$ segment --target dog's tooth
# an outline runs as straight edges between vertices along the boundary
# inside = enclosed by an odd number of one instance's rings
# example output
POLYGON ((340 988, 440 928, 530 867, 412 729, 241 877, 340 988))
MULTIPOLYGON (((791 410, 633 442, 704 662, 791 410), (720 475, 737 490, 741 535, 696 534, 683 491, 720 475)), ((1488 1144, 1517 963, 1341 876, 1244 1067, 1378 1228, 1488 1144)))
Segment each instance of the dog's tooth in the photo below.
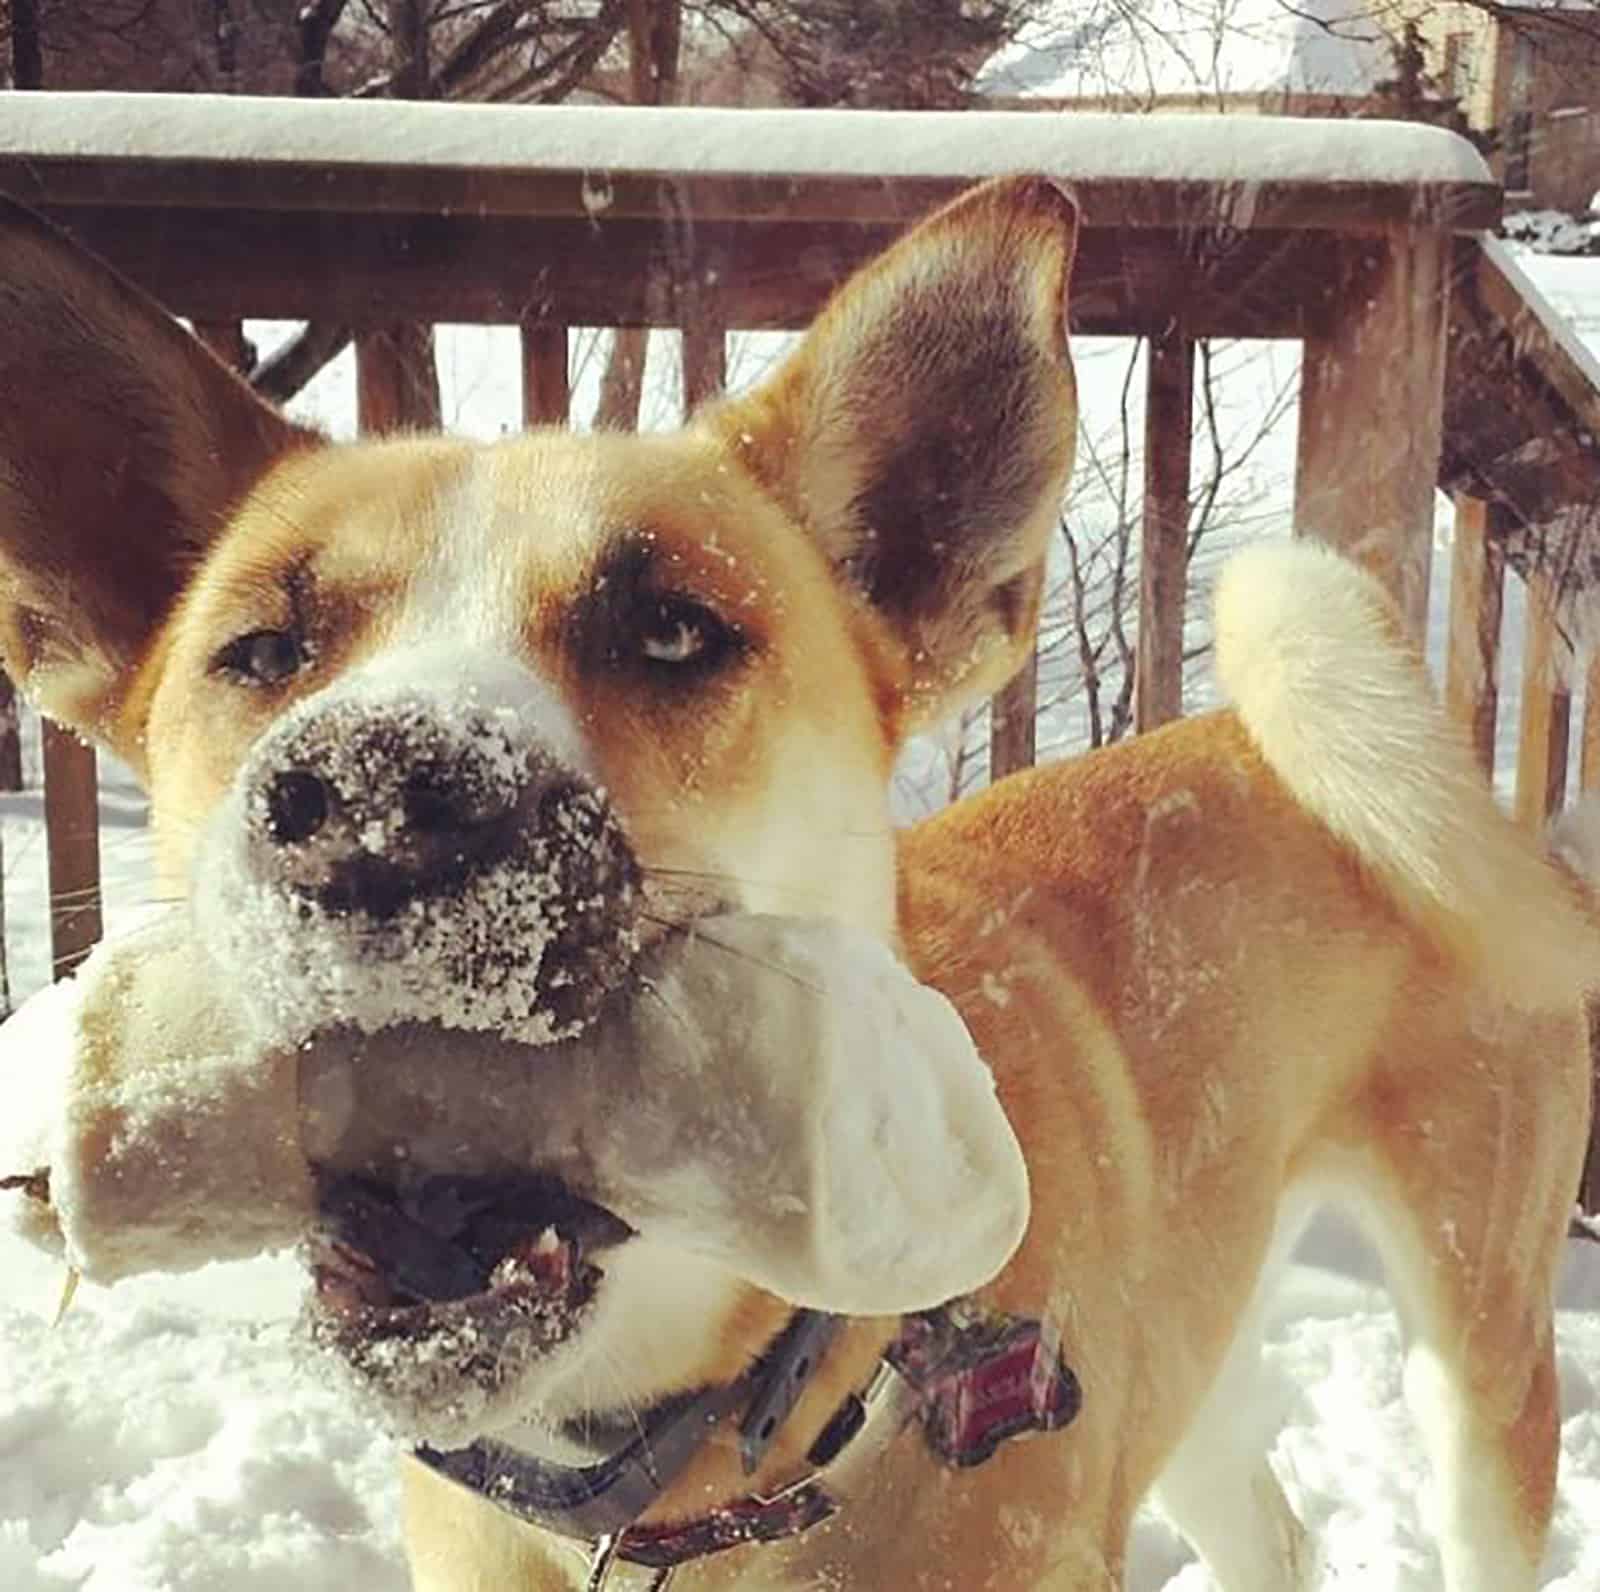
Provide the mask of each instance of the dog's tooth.
POLYGON ((550 1255, 556 1252, 560 1246, 560 1239, 554 1228, 547 1226, 539 1235, 535 1243, 533 1251, 535 1255, 550 1255))

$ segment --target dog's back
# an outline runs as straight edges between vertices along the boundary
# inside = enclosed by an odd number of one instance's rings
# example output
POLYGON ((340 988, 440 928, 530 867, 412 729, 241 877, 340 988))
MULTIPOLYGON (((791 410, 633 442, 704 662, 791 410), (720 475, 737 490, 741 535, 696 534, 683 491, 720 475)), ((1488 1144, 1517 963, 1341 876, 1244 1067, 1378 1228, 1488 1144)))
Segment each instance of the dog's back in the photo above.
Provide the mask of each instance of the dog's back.
POLYGON ((1498 811, 1403 645, 1387 603, 1367 577, 1323 550, 1302 544, 1262 549, 1234 566, 1219 597, 1219 668, 1239 706, 1066 765, 1022 774, 912 832, 902 849, 902 925, 919 970, 956 999, 995 1066, 1033 1168, 1036 1218, 1023 1256, 1002 1281, 1008 1301, 1047 1295, 1087 1354, 1075 1511, 1120 1508, 1107 1484, 1137 1495, 1159 1471, 1161 1501, 1229 1590, 1311 1585, 1311 1554, 1257 1446, 1235 1432, 1257 1353, 1261 1294, 1304 1219, 1324 1199, 1346 1204, 1378 1246, 1411 1337, 1406 1384, 1440 1479, 1440 1539, 1450 1590, 1533 1587, 1551 1503, 1557 1438, 1549 1299, 1586 1137, 1588 1090, 1581 991, 1597 961, 1594 935, 1569 887, 1498 811))

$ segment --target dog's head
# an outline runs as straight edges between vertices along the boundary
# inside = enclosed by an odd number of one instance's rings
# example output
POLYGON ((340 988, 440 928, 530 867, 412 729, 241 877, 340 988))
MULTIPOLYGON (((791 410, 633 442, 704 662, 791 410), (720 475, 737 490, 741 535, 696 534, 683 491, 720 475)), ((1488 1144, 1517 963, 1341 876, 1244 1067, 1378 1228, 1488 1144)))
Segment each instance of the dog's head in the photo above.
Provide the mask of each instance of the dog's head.
MULTIPOLYGON (((1070 202, 1049 182, 1009 178, 977 189, 933 216, 843 287, 789 359, 757 391, 707 407, 678 435, 625 437, 540 431, 484 447, 429 436, 336 446, 273 413, 153 303, 24 211, 0 210, 0 654, 42 710, 116 751, 147 778, 165 888, 187 894, 222 970, 284 1028, 431 1020, 537 1042, 577 1034, 608 999, 623 998, 637 947, 710 909, 830 916, 893 938, 895 883, 886 788, 905 736, 1004 682, 1033 640, 1049 531, 1071 459, 1075 414, 1063 316, 1076 219, 1070 202)), ((605 1253, 598 1291, 554 1350, 484 1370, 485 1297, 471 1300, 479 1351, 436 1373, 428 1396, 449 1404, 454 1378, 494 1393, 478 1425, 639 1405, 731 1372, 772 1333, 784 1307, 584 1212, 565 1213, 605 1253)), ((345 1274, 329 1284, 349 1322, 388 1314, 390 1350, 404 1338, 391 1282, 345 1274)))

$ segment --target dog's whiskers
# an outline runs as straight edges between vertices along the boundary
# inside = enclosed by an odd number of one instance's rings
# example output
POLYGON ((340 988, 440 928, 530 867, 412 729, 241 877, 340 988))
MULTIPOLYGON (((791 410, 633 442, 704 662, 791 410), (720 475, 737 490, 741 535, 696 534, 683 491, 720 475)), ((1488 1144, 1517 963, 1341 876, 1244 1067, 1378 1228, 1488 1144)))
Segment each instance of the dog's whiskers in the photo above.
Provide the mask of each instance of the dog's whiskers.
POLYGON ((67 1315, 75 1299, 81 1280, 81 1273, 74 1267, 69 1266, 64 1281, 63 1288, 52 1323, 52 1328, 60 1327, 67 1315))
POLYGON ((686 1035, 691 1035, 695 1032, 687 1019, 652 980, 638 976, 635 983, 636 991, 640 997, 654 1000, 676 1022, 686 1035))
POLYGON ((700 942, 731 957, 781 977, 821 998, 825 994, 820 987, 791 969, 758 956, 744 948, 727 944, 705 928, 705 920, 695 920, 688 924, 664 919, 645 913, 646 919, 658 926, 673 930, 691 928, 700 942))
MULTIPOLYGON (((773 888, 777 881, 723 872, 665 865, 643 864, 642 871, 648 884, 680 889, 688 893, 694 887, 719 887, 724 891, 765 891, 773 888)), ((821 886, 809 889, 787 880, 781 886, 783 894, 796 902, 825 906, 835 899, 836 891, 821 886)))

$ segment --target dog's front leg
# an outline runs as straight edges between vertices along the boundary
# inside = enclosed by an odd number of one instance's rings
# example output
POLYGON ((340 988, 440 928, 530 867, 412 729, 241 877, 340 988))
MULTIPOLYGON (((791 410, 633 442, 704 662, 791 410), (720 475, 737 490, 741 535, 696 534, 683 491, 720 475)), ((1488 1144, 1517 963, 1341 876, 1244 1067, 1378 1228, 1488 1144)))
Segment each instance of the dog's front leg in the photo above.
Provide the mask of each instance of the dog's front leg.
POLYGON ((403 1527, 414 1592, 574 1592, 582 1583, 583 1565, 580 1553, 469 1493, 409 1457, 402 1462, 402 1499, 403 1527))

